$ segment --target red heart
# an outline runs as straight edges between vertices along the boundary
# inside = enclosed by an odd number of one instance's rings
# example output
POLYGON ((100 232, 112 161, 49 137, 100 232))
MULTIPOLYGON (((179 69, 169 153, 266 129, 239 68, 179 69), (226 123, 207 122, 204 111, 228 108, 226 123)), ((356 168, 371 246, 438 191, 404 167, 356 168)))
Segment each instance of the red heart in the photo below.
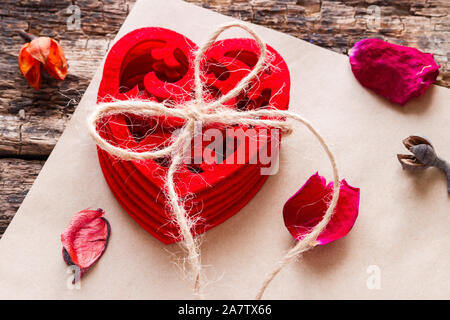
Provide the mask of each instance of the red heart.
MULTIPOLYGON (((123 100, 131 98, 153 99, 159 101, 169 101, 176 104, 185 102, 191 99, 193 88, 193 52, 198 48, 191 40, 171 30, 160 28, 142 28, 131 32, 120 39, 113 47, 107 57, 98 94, 98 102, 106 102, 115 99, 123 100)), ((257 192, 269 176, 260 175, 261 163, 250 165, 249 160, 261 149, 270 147, 270 141, 260 142, 258 150, 246 150, 246 164, 215 163, 186 164, 179 169, 174 178, 180 198, 184 199, 187 210, 191 216, 199 219, 192 230, 193 234, 200 234, 221 223, 239 211, 257 192)), ((171 159, 163 159, 140 161, 127 161, 116 159, 98 147, 98 155, 104 176, 115 197, 129 215, 152 235, 166 244, 181 240, 178 234, 178 226, 172 221, 171 212, 166 206, 164 179, 171 159)), ((251 70, 258 60, 259 49, 255 41, 250 39, 229 39, 215 42, 206 52, 202 67, 204 71, 203 78, 207 91, 205 98, 211 100, 230 91, 251 70)), ((132 114, 109 117, 98 128, 101 135, 116 146, 138 150, 149 150, 168 143, 173 131, 183 126, 183 120, 176 118, 140 118, 132 114)), ((270 103, 271 108, 288 109, 290 81, 288 68, 281 56, 271 47, 267 45, 269 67, 265 69, 245 92, 227 102, 228 107, 243 110, 267 107, 270 103)), ((224 148, 231 148, 234 140, 224 138, 224 148)), ((245 141, 237 137, 237 148, 245 148, 245 141)), ((241 125, 235 128, 249 129, 241 125)), ((229 157, 235 157, 235 152, 229 157)))

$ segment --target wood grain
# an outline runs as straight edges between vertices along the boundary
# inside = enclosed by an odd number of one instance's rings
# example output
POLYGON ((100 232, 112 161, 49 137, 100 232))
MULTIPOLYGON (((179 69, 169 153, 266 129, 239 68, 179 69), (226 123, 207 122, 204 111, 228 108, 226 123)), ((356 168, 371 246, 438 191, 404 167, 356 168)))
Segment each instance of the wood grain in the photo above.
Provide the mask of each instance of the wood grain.
POLYGON ((0 205, 0 235, 2 235, 22 202, 40 171, 45 161, 35 160, 27 160, 12 158, 0 159, 0 205))
MULTIPOLYGON (((64 129, 95 71, 110 46, 111 42, 136 0, 1 0, 0 8, 0 138, 0 237, 50 152, 64 129), (69 63, 69 75, 62 83, 45 76, 41 91, 32 90, 19 72, 17 65, 17 55, 24 42, 16 32, 18 28, 40 36, 45 35, 53 37, 61 43, 69 63), (81 16, 79 29, 74 28, 72 17, 78 8, 81 16)), ((314 0, 268 0, 264 1, 224 0, 186 0, 214 11, 281 31, 334 51, 346 54, 355 42, 365 37, 378 37, 399 44, 413 46, 423 51, 433 53, 438 63, 442 66, 438 85, 450 87, 450 1, 446 0, 358 0, 336 1, 314 0)))

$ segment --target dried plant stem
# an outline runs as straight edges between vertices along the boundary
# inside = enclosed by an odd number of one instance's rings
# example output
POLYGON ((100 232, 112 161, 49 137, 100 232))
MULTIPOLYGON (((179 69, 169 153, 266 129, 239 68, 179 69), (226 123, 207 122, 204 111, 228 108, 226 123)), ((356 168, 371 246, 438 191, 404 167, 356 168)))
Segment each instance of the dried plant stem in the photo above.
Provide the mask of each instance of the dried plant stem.
POLYGON ((443 171, 447 178, 447 188, 449 195, 450 193, 450 163, 438 157, 437 156, 435 167, 436 167, 443 171))
POLYGON ((33 40, 37 38, 38 37, 30 33, 28 33, 23 30, 17 30, 18 34, 27 42, 31 42, 33 40))

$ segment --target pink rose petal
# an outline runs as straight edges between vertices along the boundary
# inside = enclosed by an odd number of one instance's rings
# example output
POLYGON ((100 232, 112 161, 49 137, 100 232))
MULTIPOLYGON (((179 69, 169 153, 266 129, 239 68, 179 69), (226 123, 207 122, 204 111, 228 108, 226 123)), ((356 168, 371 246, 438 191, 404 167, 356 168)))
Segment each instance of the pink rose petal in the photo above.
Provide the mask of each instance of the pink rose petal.
POLYGON ((439 67, 434 60, 433 55, 422 52, 414 48, 392 44, 378 39, 365 39, 356 43, 352 49, 350 56, 350 62, 352 70, 356 78, 363 86, 368 88, 385 97, 392 102, 403 105, 412 98, 422 95, 430 85, 434 83, 439 73, 439 67))
MULTIPOLYGON (((287 228, 293 237, 297 240, 301 240, 304 236, 308 234, 315 225, 320 222, 326 211, 332 196, 333 186, 333 182, 326 184, 326 179, 316 172, 285 204, 283 210, 284 221, 287 228)), ((358 215, 360 190, 349 185, 344 178, 341 182, 340 194, 337 205, 333 215, 325 230, 321 233, 317 239, 317 243, 323 245, 341 238, 348 234, 355 222, 358 215)))
POLYGON ((104 212, 102 209, 92 210, 86 209, 75 214, 67 227, 61 235, 61 241, 63 245, 63 257, 67 264, 72 265, 77 265, 81 270, 82 274, 98 261, 106 249, 110 234, 110 226, 108 222, 104 217, 104 212))

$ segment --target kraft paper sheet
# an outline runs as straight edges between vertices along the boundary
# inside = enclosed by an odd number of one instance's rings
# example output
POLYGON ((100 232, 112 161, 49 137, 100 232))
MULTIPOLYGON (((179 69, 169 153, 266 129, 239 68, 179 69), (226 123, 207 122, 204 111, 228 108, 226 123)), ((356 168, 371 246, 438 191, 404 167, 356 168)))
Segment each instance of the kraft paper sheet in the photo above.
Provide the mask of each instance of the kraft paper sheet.
MULTIPOLYGON (((265 299, 339 299, 450 298, 450 202, 444 175, 435 168, 421 173, 409 173, 402 170, 395 154, 407 152, 400 141, 411 134, 422 134, 432 141, 438 153, 444 158, 450 159, 449 127, 450 119, 450 90, 433 85, 423 97, 410 102, 404 107, 395 106, 362 87, 352 75, 347 57, 318 47, 284 34, 255 25, 255 30, 284 57, 290 69, 292 86, 290 109, 309 119, 327 139, 336 155, 341 174, 351 185, 362 188, 359 217, 349 236, 335 242, 312 250, 283 270, 267 290, 265 299), (380 279, 378 289, 372 285, 380 279)), ((141 229, 116 202, 101 173, 95 146, 86 131, 86 118, 95 107, 96 95, 102 71, 100 67, 61 138, 0 242, 0 299, 192 299, 191 280, 184 277, 179 260, 184 256, 178 245, 165 246, 141 229), (108 249, 97 265, 82 278, 81 289, 69 289, 67 283, 70 276, 61 255, 60 235, 74 213, 88 207, 104 209, 112 227, 112 233, 108 249)), ((235 216, 205 234, 202 246, 202 257, 209 283, 205 293, 209 299, 253 299, 266 273, 294 242, 283 223, 282 208, 285 201, 316 171, 331 180, 331 170, 325 154, 313 136, 299 125, 294 134, 284 139, 281 151, 279 172, 270 178, 252 201, 235 216)), ((169 28, 185 35, 199 45, 217 25, 233 19, 202 8, 174 0, 142 0, 137 2, 115 39, 137 28, 151 26, 169 28)), ((248 36, 238 31, 228 31, 224 37, 248 36)))

